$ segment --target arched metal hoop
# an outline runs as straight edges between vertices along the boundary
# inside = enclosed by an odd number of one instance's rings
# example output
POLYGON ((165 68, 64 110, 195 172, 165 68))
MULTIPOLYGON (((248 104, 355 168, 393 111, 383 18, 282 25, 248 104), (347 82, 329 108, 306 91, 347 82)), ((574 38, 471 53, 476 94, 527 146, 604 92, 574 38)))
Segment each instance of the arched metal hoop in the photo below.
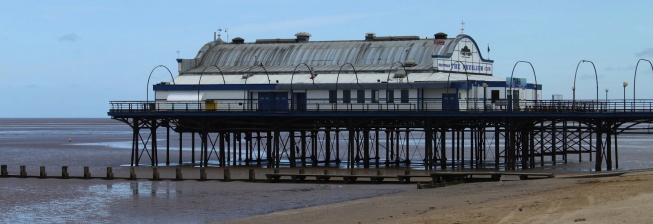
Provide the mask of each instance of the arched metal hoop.
POLYGON ((533 66, 530 62, 526 61, 519 61, 514 64, 510 80, 510 93, 512 96, 512 86, 513 88, 512 82, 515 69, 518 63, 525 63, 529 64, 532 69, 535 80, 535 85, 534 89, 535 95, 534 93, 535 99, 535 106, 537 106, 537 90, 538 84, 536 74, 533 66))
POLYGON ((573 89, 574 93, 573 92, 572 110, 576 109, 575 108, 575 96, 576 86, 577 72, 579 67, 581 63, 588 62, 592 64, 595 73, 596 85, 596 101, 597 103, 599 98, 598 91, 598 77, 595 66, 593 62, 588 60, 581 60, 578 64, 575 72, 574 79, 573 89))
POLYGON ((650 61, 646 59, 639 59, 636 66, 635 71, 633 85, 633 103, 635 103, 636 97, 636 91, 635 93, 636 87, 636 79, 638 66, 641 61, 646 61, 650 64, 652 71, 653 69, 653 63, 650 61))
POLYGON ((197 91, 198 91, 197 95, 198 99, 198 109, 200 109, 201 108, 200 95, 201 80, 204 73, 209 67, 214 67, 218 69, 222 76, 223 80, 223 84, 226 84, 226 82, 224 78, 224 75, 219 67, 214 65, 210 65, 210 66, 205 67, 200 74, 199 80, 198 83, 197 91))
POLYGON ((149 102, 149 85, 151 77, 151 76, 156 69, 160 67, 162 67, 166 69, 169 73, 170 74, 172 83, 174 84, 174 78, 172 74, 168 68, 166 66, 162 65, 159 65, 154 67, 148 77, 146 92, 146 102, 150 103, 149 102))
MULTIPOLYGON (((305 63, 299 63, 294 69, 291 75, 291 81, 290 85, 291 93, 293 92, 293 85, 294 75, 297 69, 300 65, 305 65, 308 69, 312 77, 314 74, 313 69, 308 65, 305 63)), ((314 78, 316 77, 311 78, 313 81, 313 85, 315 86, 314 82, 314 78)), ((292 96, 291 97, 292 99, 292 96)))
POLYGON ((358 77, 357 76, 357 72, 353 64, 349 63, 344 63, 340 68, 337 74, 335 89, 337 93, 338 88, 339 78, 339 76, 341 72, 343 67, 347 65, 350 65, 352 68, 355 74, 356 80, 357 85, 362 88, 363 88, 359 83, 358 77))
POLYGON ((386 83, 386 90, 388 89, 389 81, 390 80, 389 77, 392 72, 393 66, 397 63, 401 64, 402 68, 406 74, 406 82, 412 89, 412 85, 409 83, 408 74, 405 68, 405 64, 399 61, 395 61, 391 66, 387 76, 386 83))

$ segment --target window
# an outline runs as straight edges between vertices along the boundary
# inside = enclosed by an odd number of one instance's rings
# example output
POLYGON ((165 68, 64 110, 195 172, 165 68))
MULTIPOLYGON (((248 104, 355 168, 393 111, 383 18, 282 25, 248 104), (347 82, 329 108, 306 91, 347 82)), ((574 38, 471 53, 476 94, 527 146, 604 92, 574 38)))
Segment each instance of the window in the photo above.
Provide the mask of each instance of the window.
POLYGON ((335 90, 329 90, 329 103, 337 103, 337 91, 335 90))
POLYGON ((357 90, 357 103, 365 103, 365 90, 357 90))
POLYGON ((351 90, 343 90, 343 103, 351 103, 351 90))
POLYGON ((389 103, 394 103, 394 90, 387 90, 386 93, 386 102, 389 103))
POLYGON ((379 103, 379 90, 371 90, 372 97, 371 102, 374 103, 379 103))
POLYGON ((401 103, 409 103, 409 90, 401 90, 401 103))

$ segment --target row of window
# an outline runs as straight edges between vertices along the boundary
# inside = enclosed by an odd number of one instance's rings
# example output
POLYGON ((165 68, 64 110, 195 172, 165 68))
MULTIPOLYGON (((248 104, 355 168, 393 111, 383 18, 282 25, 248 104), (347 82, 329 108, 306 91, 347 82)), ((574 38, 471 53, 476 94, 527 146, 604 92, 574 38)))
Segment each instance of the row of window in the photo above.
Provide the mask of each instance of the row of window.
MULTIPOLYGON (((409 103, 409 90, 400 90, 400 103, 409 103)), ((342 99, 343 103, 351 103, 351 90, 342 90, 342 99)), ((386 103, 394 103, 395 99, 395 90, 386 90, 386 103)), ((356 97, 356 103, 365 103, 365 90, 357 90, 356 97)), ((337 99, 338 99, 336 90, 329 90, 329 103, 337 103, 337 99)), ((371 103, 379 103, 379 90, 371 90, 371 103)))

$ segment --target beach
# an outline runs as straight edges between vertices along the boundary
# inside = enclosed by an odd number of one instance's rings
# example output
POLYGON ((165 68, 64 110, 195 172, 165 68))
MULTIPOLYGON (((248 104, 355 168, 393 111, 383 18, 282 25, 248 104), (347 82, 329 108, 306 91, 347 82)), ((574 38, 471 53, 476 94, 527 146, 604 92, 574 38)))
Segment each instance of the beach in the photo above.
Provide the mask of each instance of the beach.
MULTIPOLYGON (((246 181, 250 167, 228 167, 235 181, 223 182, 224 167, 207 167, 209 181, 199 181, 199 168, 185 164, 181 167, 186 181, 174 181, 178 150, 171 153, 171 167, 159 166, 162 181, 152 181, 152 166, 134 167, 139 180, 128 180, 130 151, 131 131, 127 125, 107 119, 0 119, 0 164, 7 165, 9 174, 18 175, 20 165, 25 165, 29 178, 0 178, 0 221, 7 223, 41 222, 56 223, 211 223, 219 222, 236 223, 447 223, 565 223, 575 222, 602 223, 633 222, 640 223, 653 218, 645 211, 650 210, 653 175, 653 165, 645 161, 651 156, 644 136, 625 137, 620 153, 620 169, 612 172, 591 172, 586 169, 594 165, 591 161, 573 162, 576 158, 570 155, 570 163, 539 168, 534 171, 556 173, 556 178, 521 180, 516 177, 504 176, 500 181, 467 183, 437 188, 417 189, 416 183, 402 184, 389 180, 377 185, 364 180, 350 185, 340 181, 321 183, 311 180, 304 183, 293 183, 288 180, 270 184, 265 178, 264 173, 273 173, 272 169, 254 168, 258 180, 254 183, 246 181), (117 180, 103 180, 107 167, 112 167, 117 180), (72 179, 60 179, 61 166, 67 166, 72 179), (81 178, 84 166, 88 166, 93 178, 86 180, 81 178), (45 166, 49 178, 39 179, 39 166, 45 166), (606 174, 619 176, 599 177, 606 174)), ((403 173, 404 169, 380 169, 387 174, 394 175, 403 173)), ((325 167, 304 168, 306 173, 322 173, 325 167)), ((374 174, 377 169, 356 169, 360 174, 374 174)), ((297 173, 300 168, 282 168, 281 172, 297 173)), ((185 163, 190 160, 190 153, 184 149, 182 158, 185 163)), ((329 172, 349 172, 329 167, 329 172)), ((429 173, 423 170, 412 170, 413 173, 429 173)), ((164 155, 165 150, 159 150, 159 155, 164 155)), ((414 181, 429 181, 425 178, 414 181)))
POLYGON ((303 223, 572 223, 576 222, 595 223, 646 223, 653 219, 653 215, 649 212, 653 205, 653 171, 627 173, 620 176, 602 177, 571 178, 579 175, 567 175, 550 179, 532 180, 510 180, 498 182, 472 183, 429 189, 410 191, 376 197, 326 205, 297 209, 230 221, 225 223, 286 223, 290 222, 303 223))

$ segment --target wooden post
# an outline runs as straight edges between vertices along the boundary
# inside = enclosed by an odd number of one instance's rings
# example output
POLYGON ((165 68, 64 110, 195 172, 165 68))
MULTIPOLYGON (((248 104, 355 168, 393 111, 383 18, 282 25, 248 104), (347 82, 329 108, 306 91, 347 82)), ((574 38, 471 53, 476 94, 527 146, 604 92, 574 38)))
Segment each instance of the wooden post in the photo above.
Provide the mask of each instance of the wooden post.
POLYGON ((21 178, 23 178, 27 177, 26 171, 26 167, 25 165, 21 165, 20 168, 20 174, 19 174, 21 178))
POLYGON ((254 169, 249 169, 249 181, 255 181, 255 174, 254 169))
POLYGON ((67 172, 68 166, 62 166, 62 178, 64 179, 68 179, 69 177, 68 170, 67 172))
POLYGON ((88 166, 84 166, 83 171, 84 169, 84 179, 89 179, 91 178, 91 174, 90 173, 89 168, 88 166))
POLYGON ((228 169, 224 169, 224 178, 223 176, 224 181, 231 181, 231 179, 230 170, 228 169))
POLYGON ((158 170, 158 168, 154 167, 153 170, 153 180, 157 181, 160 180, 160 176, 158 170))
POLYGON ((128 179, 132 180, 136 180, 137 177, 135 172, 134 167, 130 167, 130 178, 128 179))
POLYGON ((181 168, 176 168, 176 180, 179 181, 183 180, 183 176, 181 170, 181 168))
POLYGON ((3 177, 8 177, 7 165, 1 165, 0 168, 1 166, 0 171, 0 176, 3 177))
POLYGON ((47 176, 45 169, 45 166, 40 166, 40 178, 46 178, 47 176))
POLYGON ((202 181, 206 181, 207 179, 206 170, 203 166, 201 169, 200 167, 200 180, 202 181))
POLYGON ((106 178, 109 180, 112 180, 114 176, 112 172, 112 167, 107 167, 106 171, 107 173, 105 174, 107 174, 106 178))

